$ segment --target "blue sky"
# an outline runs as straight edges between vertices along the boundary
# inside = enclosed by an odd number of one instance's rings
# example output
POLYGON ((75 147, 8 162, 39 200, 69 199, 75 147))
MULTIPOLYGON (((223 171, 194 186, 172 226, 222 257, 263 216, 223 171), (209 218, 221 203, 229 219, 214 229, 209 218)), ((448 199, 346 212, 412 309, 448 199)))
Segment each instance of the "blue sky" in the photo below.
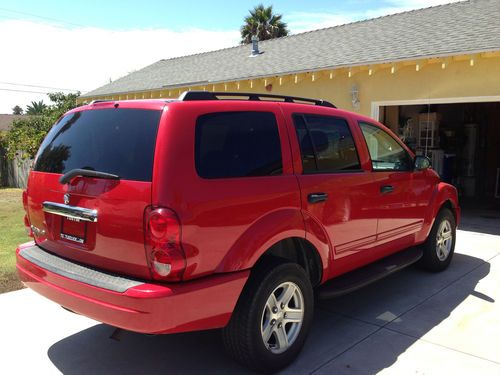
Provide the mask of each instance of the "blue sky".
MULTIPOLYGON (((160 0, 88 0, 80 2, 23 0, 11 1, 0 0, 0 19, 19 18, 50 22, 56 20, 68 26, 87 26, 118 30, 137 28, 168 28, 179 31, 194 27, 211 30, 231 30, 238 29, 246 12, 260 1, 238 1, 216 0, 206 1, 186 0, 182 1, 160 0)), ((367 16, 389 13, 385 10, 404 10, 442 3, 447 1, 383 0, 368 0, 334 1, 318 0, 314 1, 292 0, 276 0, 264 2, 265 5, 272 4, 276 12, 284 14, 285 21, 290 23, 293 31, 294 22, 301 16, 307 18, 306 21, 317 21, 333 15, 345 15, 351 20, 363 19, 367 16)))
MULTIPOLYGON (((249 9, 258 4, 259 0, 246 1, 214 0, 206 1, 180 0, 100 0, 70 1, 0 0, 0 51, 11 51, 6 58, 0 59, 0 113, 9 113, 14 105, 26 106, 33 100, 49 101, 45 93, 68 89, 86 92, 162 59, 234 46, 240 42, 239 29, 249 9)), ((437 5, 457 0, 353 0, 349 1, 303 0, 264 1, 265 5, 273 4, 275 12, 282 14, 292 34, 424 7, 437 5)))

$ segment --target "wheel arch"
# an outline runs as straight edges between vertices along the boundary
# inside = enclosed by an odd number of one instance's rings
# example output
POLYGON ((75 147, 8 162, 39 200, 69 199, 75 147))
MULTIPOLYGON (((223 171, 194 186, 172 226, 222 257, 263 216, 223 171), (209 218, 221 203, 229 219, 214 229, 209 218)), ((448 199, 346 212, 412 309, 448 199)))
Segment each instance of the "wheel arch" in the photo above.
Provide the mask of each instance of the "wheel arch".
POLYGON ((299 264, 311 275, 313 285, 319 284, 324 279, 329 262, 330 249, 326 246, 312 233, 306 233, 304 218, 300 210, 294 209, 285 209, 272 212, 255 222, 233 245, 217 268, 215 272, 232 272, 252 268, 259 262, 263 262, 272 257, 280 257, 299 264))
POLYGON ((424 221, 424 230, 422 231, 423 235, 420 239, 423 241, 428 237, 436 218, 441 209, 446 208, 450 209, 454 216, 457 227, 460 219, 460 208, 458 202, 458 194, 456 188, 448 183, 440 182, 436 187, 429 205, 430 209, 424 221))
POLYGON ((304 238, 296 237, 289 237, 276 243, 263 253, 253 267, 257 267, 264 263, 277 258, 284 259, 299 265, 305 270, 310 280, 313 287, 319 285, 323 277, 323 264, 320 256, 317 250, 311 242, 304 238))

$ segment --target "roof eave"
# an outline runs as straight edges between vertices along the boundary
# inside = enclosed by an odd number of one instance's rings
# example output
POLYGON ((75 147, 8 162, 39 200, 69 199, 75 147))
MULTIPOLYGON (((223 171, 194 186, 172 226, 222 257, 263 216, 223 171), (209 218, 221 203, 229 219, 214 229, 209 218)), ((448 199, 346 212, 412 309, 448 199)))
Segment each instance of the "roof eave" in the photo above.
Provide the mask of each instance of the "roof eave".
POLYGON ((332 70, 350 68, 354 68, 362 66, 394 64, 411 61, 426 59, 448 58, 454 56, 472 55, 482 53, 499 52, 500 48, 496 49, 488 49, 453 51, 453 52, 429 55, 419 55, 397 59, 391 59, 371 61, 360 63, 352 63, 336 65, 329 65, 299 70, 276 72, 270 74, 227 78, 223 80, 209 81, 211 80, 182 83, 178 83, 170 85, 164 85, 156 88, 138 89, 118 92, 118 91, 99 94, 88 93, 80 96, 80 98, 87 98, 100 97, 114 95, 124 95, 133 94, 139 92, 149 92, 182 88, 191 86, 210 85, 214 85, 237 81, 260 79, 276 76, 292 75, 327 70, 332 70))

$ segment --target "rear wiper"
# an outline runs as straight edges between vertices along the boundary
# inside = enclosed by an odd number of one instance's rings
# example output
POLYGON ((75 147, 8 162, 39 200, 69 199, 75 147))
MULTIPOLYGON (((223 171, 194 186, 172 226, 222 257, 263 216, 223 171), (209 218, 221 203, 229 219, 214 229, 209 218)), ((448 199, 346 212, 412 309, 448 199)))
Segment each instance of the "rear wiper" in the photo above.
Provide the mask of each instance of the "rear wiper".
POLYGON ((116 180, 121 178, 117 175, 109 173, 96 171, 87 169, 72 169, 59 178, 59 183, 64 184, 69 183, 74 177, 81 176, 98 178, 111 179, 116 180))

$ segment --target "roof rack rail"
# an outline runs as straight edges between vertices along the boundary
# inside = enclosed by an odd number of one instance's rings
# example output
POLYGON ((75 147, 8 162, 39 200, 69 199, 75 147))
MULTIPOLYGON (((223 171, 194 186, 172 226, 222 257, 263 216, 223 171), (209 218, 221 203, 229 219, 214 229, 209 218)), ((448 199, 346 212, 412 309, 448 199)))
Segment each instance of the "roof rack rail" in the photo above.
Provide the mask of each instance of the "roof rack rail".
POLYGON ((92 105, 97 103, 106 102, 111 102, 116 100, 92 100, 92 101, 88 103, 88 105, 92 105))
POLYGON ((199 91, 193 90, 195 91, 184 91, 179 97, 179 101, 191 101, 214 100, 225 100, 220 98, 221 97, 243 97, 235 100, 242 100, 259 101, 263 98, 276 99, 275 101, 281 101, 291 103, 303 102, 325 107, 338 108, 330 102, 324 100, 281 95, 237 92, 219 92, 199 91))

